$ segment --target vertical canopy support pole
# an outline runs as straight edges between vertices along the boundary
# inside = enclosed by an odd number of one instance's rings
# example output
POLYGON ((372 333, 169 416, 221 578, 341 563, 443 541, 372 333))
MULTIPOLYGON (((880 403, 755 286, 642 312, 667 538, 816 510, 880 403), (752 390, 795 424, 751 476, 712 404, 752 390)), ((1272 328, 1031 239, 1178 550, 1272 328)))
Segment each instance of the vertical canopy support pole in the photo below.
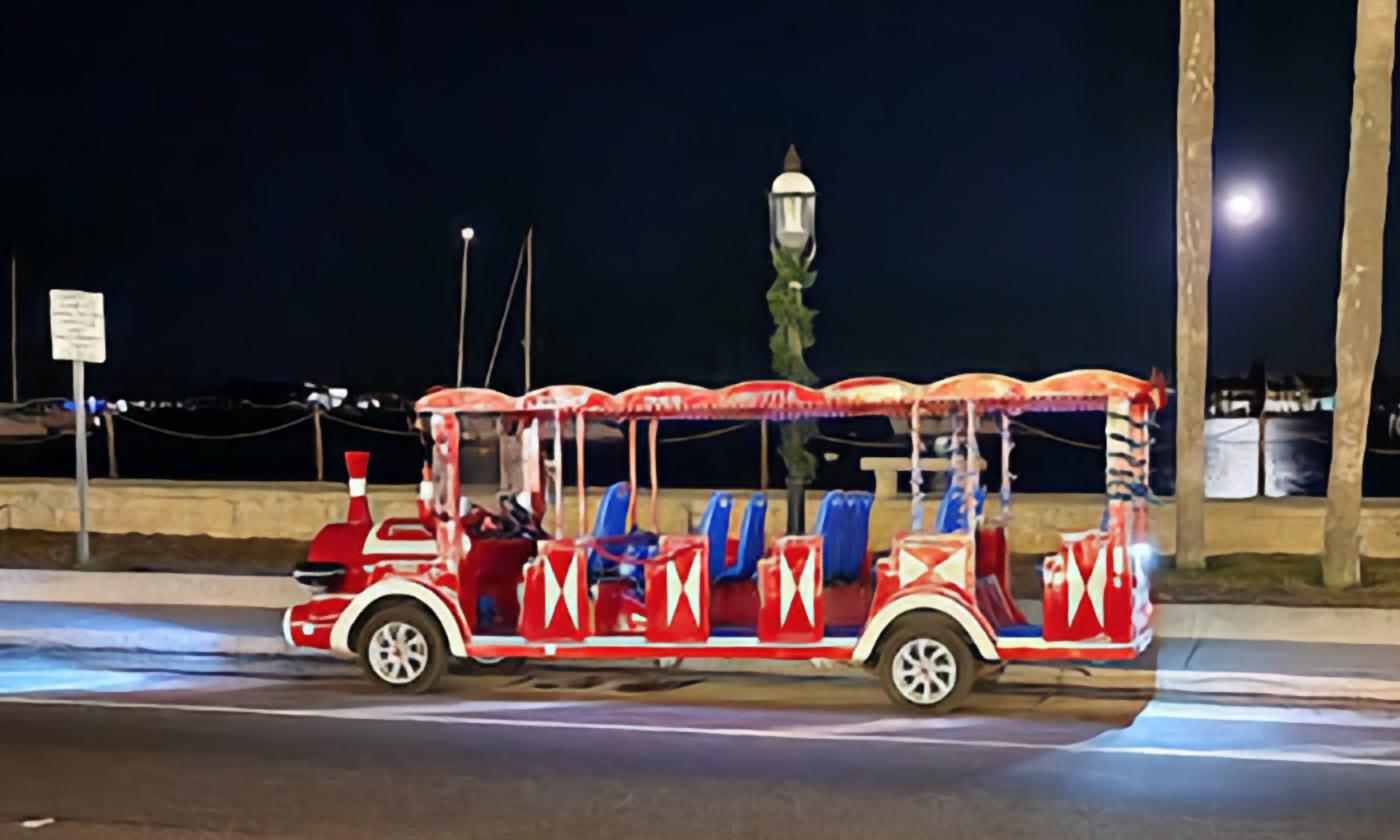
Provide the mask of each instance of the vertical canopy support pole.
POLYGON ((658 506, 658 461, 657 456, 658 434, 658 420, 654 418, 649 422, 648 435, 650 491, 650 512, 651 528, 654 533, 660 533, 658 506))
POLYGON ((1012 482, 1015 476, 1011 471, 1010 465, 1011 453, 1014 447, 1010 427, 1011 420, 1009 414, 1003 410, 1000 415, 1001 463, 1000 502, 1002 520, 1008 522, 1011 514, 1012 494, 1012 482))
POLYGON ((462 501, 459 470, 460 464, 460 426, 456 414, 433 414, 430 423, 430 431, 432 440, 433 510, 438 521, 435 529, 440 557, 446 559, 454 569, 461 558, 462 539, 461 528, 461 509, 462 501))
POLYGON ((765 418, 760 420, 760 458, 759 491, 767 491, 769 484, 768 456, 769 448, 769 437, 768 420, 765 418))
POLYGON ((581 411, 575 418, 576 452, 576 482, 578 493, 577 533, 581 537, 587 533, 588 510, 585 476, 585 449, 586 423, 584 415, 581 411))
POLYGON ((966 406, 967 429, 966 436, 966 455, 964 467, 964 491, 965 523, 969 535, 975 535, 978 526, 977 515, 977 492, 980 486, 980 454, 976 437, 977 425, 977 413, 973 402, 967 401, 966 406))
POLYGON ((636 419, 628 419, 627 436, 629 453, 629 491, 626 521, 626 532, 630 534, 635 525, 636 517, 636 503, 639 489, 637 473, 636 440, 636 419))
POLYGON ((1150 538, 1147 531, 1148 513, 1147 508, 1150 485, 1151 409, 1146 403, 1134 402, 1130 413, 1134 424, 1133 438, 1135 445, 1132 453, 1138 462, 1135 471, 1134 511, 1133 526, 1129 536, 1131 542, 1145 542, 1150 538))
POLYGON ((556 539, 564 539, 563 494, 562 454, 562 445, 563 433, 561 412, 557 410, 554 413, 554 434, 553 445, 554 493, 555 499, 554 530, 556 539))
POLYGON ((1126 536, 1126 514, 1132 498, 1134 473, 1132 463, 1136 455, 1132 443, 1135 439, 1130 414, 1131 409, 1129 401, 1115 397, 1107 400, 1106 405, 1105 487, 1107 496, 1108 528, 1110 534, 1116 530, 1126 536))
POLYGON ((921 532, 924 528, 923 518, 924 510, 923 477, 920 463, 921 451, 921 438, 920 434, 921 406, 916 401, 910 410, 910 439, 911 445, 910 478, 911 510, 911 532, 921 532))

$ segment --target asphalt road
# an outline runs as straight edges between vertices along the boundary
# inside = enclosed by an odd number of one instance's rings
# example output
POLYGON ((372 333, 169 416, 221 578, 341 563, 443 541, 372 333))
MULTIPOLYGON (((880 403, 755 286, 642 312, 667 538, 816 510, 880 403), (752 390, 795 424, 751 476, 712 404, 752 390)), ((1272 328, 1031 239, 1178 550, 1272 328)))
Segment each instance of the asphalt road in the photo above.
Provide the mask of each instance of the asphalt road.
POLYGON ((354 678, 282 674, 275 668, 191 662, 89 661, 11 652, 0 657, 0 836, 70 838, 315 837, 825 838, 1024 837, 1400 837, 1400 716, 1392 709, 1329 709, 1197 704, 1182 698, 1122 699, 995 693, 979 696, 967 712, 938 720, 895 715, 874 686, 858 680, 542 670, 511 678, 454 677, 437 694, 415 698, 388 697, 354 678), (23 820, 55 820, 28 830, 23 820))

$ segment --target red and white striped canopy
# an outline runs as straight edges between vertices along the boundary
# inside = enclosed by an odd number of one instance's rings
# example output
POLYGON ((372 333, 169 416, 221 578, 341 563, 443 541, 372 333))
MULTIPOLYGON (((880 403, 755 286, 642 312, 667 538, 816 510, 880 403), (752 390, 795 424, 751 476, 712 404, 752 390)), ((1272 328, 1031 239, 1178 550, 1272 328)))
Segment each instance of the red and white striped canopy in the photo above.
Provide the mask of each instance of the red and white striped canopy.
POLYGON ((418 412, 554 416, 584 415, 598 418, 755 419, 904 414, 917 404, 924 414, 944 413, 971 402, 980 410, 1031 411, 1102 411, 1110 398, 1150 403, 1155 410, 1165 405, 1166 391, 1160 376, 1147 380, 1107 370, 1076 370, 1029 382, 997 374, 958 374, 924 386, 888 377, 855 377, 821 388, 811 388, 787 381, 750 381, 714 389, 672 382, 643 385, 613 395, 587 386, 547 386, 517 397, 489 389, 471 388, 441 389, 429 393, 415 404, 418 412))

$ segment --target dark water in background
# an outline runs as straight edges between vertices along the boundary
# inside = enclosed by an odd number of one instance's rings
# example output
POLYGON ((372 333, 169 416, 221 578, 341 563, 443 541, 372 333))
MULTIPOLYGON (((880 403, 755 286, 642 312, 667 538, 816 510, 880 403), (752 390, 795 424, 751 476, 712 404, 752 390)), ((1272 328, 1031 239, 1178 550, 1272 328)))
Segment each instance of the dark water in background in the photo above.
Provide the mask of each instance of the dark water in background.
MULTIPOLYGON (((237 440, 190 440, 162 435, 118 419, 117 456, 122 478, 269 481, 310 481, 315 479, 314 430, 310 420, 264 436, 237 440)), ((1085 449, 1018 430, 1012 459, 1016 490, 1027 492, 1101 492, 1104 471, 1102 414, 1022 414, 1019 421, 1059 437, 1095 445, 1085 449)), ((760 435, 757 422, 708 440, 670 440, 733 426, 728 423, 673 422, 662 425, 659 465, 662 486, 747 488, 758 485, 760 435)), ((907 438, 895 439, 888 421, 877 417, 822 421, 823 436, 865 443, 814 441, 819 461, 818 488, 874 489, 873 474, 858 469, 861 456, 907 456, 907 438)), ((341 453, 352 448, 371 451, 370 480, 375 483, 408 484, 418 481, 422 454, 416 437, 381 435, 343 425, 327 417, 322 419, 327 481, 345 480, 341 453)), ((1270 418, 1289 427, 1288 439, 1271 445, 1270 454, 1290 495, 1324 495, 1329 457, 1330 414, 1270 418)), ((164 428, 199 434, 226 434, 272 427, 307 415, 304 408, 269 410, 211 411, 133 411, 131 417, 164 428)), ((74 469, 74 450, 71 436, 33 445, 0 444, 0 476, 71 476, 74 469)), ((623 441, 594 441, 587 444, 588 482, 596 486, 627 478, 627 452, 623 441)), ((1160 495, 1171 495, 1174 483, 1173 415, 1163 415, 1152 452, 1152 488, 1160 495)), ((1364 492, 1370 496, 1400 496, 1400 457, 1367 454, 1364 492)), ((404 413, 369 411, 344 416, 359 424, 400 431, 408 429, 404 413)), ((88 437, 89 463, 93 477, 107 476, 106 432, 98 428, 88 437)), ((987 485, 996 488, 1000 473, 1000 446, 996 436, 981 437, 982 456, 988 461, 987 485)), ((495 483, 494 457, 487 452, 469 480, 495 483)), ((1400 446, 1390 441, 1383 422, 1372 423, 1372 447, 1400 446)), ((783 472, 776 450, 769 457, 770 484, 780 488, 783 472)), ((571 441, 566 452, 566 481, 573 482, 571 441)), ((770 445, 777 446, 777 425, 770 428, 770 445)), ((640 469, 646 471, 644 444, 639 455, 640 469)))

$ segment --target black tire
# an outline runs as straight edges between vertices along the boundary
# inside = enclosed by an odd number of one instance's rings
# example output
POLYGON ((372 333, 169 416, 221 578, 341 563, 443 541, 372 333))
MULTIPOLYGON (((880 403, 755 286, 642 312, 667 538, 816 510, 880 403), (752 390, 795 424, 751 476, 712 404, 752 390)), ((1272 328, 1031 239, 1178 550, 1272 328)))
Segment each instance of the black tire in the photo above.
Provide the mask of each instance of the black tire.
POLYGON ((442 631, 435 618, 419 607, 402 604, 385 608, 374 614, 363 627, 357 640, 358 661, 365 674, 376 685, 406 694, 418 694, 433 689, 446 670, 449 657, 442 631), (394 650, 385 650, 382 639, 375 638, 384 628, 391 628, 388 632, 390 643, 398 645, 394 650), (402 682, 387 676, 385 672, 402 674, 402 682), (402 671, 390 666, 402 661, 402 671), (421 670, 414 672, 421 658, 421 670), (403 639, 394 639, 398 634, 403 634, 403 639), (400 628, 412 628, 410 633, 400 628))
POLYGON ((526 659, 518 657, 502 657, 486 659, 479 659, 475 657, 468 657, 463 663, 463 672, 468 674, 486 676, 509 676, 517 674, 524 666, 526 659))
POLYGON ((935 715, 948 713, 962 706, 970 694, 977 675, 977 662, 957 627, 950 619, 936 614, 921 614, 899 621, 881 643, 878 672, 881 683, 891 701, 902 708, 935 715))

